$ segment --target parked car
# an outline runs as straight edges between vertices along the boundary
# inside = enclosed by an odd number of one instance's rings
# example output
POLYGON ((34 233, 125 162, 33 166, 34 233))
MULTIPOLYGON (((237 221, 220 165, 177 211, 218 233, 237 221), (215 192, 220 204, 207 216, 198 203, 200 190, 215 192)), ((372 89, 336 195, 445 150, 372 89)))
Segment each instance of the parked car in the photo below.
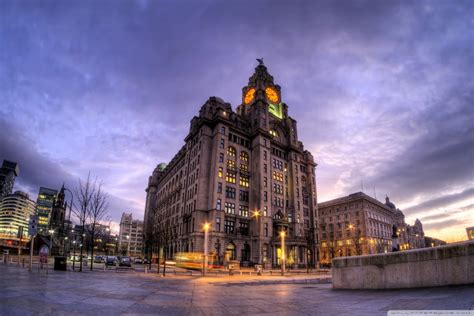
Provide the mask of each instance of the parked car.
POLYGON ((105 260, 105 264, 108 266, 116 266, 118 261, 117 258, 118 257, 112 256, 107 256, 105 260))
POLYGON ((104 263, 105 261, 103 256, 95 256, 94 259, 94 263, 104 263))
POLYGON ((137 257, 136 259, 135 257, 134 263, 137 264, 143 264, 143 259, 139 257, 137 257))
POLYGON ((125 257, 121 257, 119 261, 119 266, 126 266, 131 267, 132 263, 131 259, 130 258, 130 257, 123 256, 125 257))
POLYGON ((150 260, 146 258, 143 259, 143 264, 149 264, 150 262, 150 260))

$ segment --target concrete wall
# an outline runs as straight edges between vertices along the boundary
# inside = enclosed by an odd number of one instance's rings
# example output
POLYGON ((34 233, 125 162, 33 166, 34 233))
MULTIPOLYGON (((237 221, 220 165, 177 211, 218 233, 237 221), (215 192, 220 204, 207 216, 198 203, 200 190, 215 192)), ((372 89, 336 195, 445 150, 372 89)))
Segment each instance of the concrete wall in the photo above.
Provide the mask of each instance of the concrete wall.
POLYGON ((334 289, 384 289, 426 287, 460 284, 474 284, 474 240, 431 248, 418 249, 400 252, 374 255, 347 257, 333 258, 332 280, 334 289))

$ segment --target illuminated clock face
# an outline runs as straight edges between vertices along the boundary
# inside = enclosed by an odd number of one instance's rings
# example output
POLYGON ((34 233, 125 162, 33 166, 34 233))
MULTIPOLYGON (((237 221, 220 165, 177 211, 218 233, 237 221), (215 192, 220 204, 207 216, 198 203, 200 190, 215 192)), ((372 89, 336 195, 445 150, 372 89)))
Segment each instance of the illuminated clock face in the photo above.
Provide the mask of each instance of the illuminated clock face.
POLYGON ((270 102, 274 103, 278 103, 279 101, 279 97, 277 92, 274 88, 268 87, 265 90, 266 96, 270 102))
POLYGON ((250 88, 246 93, 244 99, 244 103, 246 104, 250 104, 254 99, 256 90, 254 89, 256 88, 250 88))

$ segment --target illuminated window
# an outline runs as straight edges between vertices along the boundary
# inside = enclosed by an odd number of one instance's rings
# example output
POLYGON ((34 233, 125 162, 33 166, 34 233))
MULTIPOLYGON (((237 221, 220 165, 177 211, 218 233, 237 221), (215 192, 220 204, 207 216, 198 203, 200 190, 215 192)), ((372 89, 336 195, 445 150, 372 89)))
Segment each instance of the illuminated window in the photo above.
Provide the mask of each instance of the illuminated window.
POLYGON ((223 176, 223 167, 219 167, 218 172, 218 177, 222 178, 223 176))
POLYGON ((248 165, 246 164, 241 164, 240 166, 240 170, 244 172, 248 172, 248 165))
POLYGON ((249 187, 249 178, 246 176, 241 175, 239 180, 239 184, 244 187, 249 187))
POLYGON ((232 183, 236 183, 236 173, 234 171, 230 171, 228 170, 226 174, 226 182, 232 183))
POLYGON ((227 153, 229 157, 236 157, 236 153, 237 153, 235 148, 231 146, 229 146, 227 150, 227 153))
POLYGON ((249 158, 249 156, 247 152, 243 151, 240 154, 240 160, 243 161, 247 162, 249 158))
POLYGON ((249 210, 247 206, 240 205, 239 208, 239 215, 244 217, 248 217, 249 213, 249 210))
POLYGON ((229 160, 231 159, 227 160, 227 169, 234 170, 236 169, 236 162, 233 160, 229 160))
POLYGON ((225 205, 225 212, 228 214, 235 214, 235 203, 226 202, 225 205))
POLYGON ((280 182, 283 182, 283 174, 275 171, 273 171, 273 179, 280 182))
POLYGON ((217 210, 221 210, 221 199, 217 199, 216 208, 217 210))
POLYGON ((271 136, 272 135, 273 137, 277 137, 278 135, 278 134, 275 130, 271 129, 269 132, 271 136))

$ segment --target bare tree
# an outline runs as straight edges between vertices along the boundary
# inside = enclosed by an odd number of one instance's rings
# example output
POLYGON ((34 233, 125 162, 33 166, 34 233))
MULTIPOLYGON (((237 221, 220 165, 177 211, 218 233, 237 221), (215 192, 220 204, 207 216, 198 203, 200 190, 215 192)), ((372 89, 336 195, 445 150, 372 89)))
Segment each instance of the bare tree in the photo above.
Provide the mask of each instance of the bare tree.
POLYGON ((84 241, 85 233, 85 226, 88 214, 92 205, 93 191, 94 191, 95 183, 91 182, 90 177, 90 171, 87 178, 87 180, 85 183, 79 178, 79 185, 74 190, 74 195, 77 200, 77 207, 73 209, 73 213, 77 218, 81 226, 81 234, 80 238, 81 242, 80 247, 80 266, 79 271, 82 272, 83 262, 83 251, 85 240, 84 241))
MULTIPOLYGON (((97 183, 97 179, 91 180, 89 172, 86 182, 79 179, 79 185, 74 189, 74 194, 77 198, 77 207, 73 209, 73 213, 77 218, 81 226, 81 230, 80 263, 80 267, 79 271, 82 272, 83 264, 83 252, 85 244, 86 228, 86 224, 89 224, 89 234, 91 245, 91 257, 93 256, 94 246, 94 242, 97 236, 97 226, 100 221, 105 219, 108 212, 107 194, 104 193, 102 189, 102 182, 97 183)), ((93 260, 91 260, 91 269, 92 271, 93 260)))
POLYGON ((88 210, 87 214, 87 218, 89 223, 89 230, 91 241, 91 259, 92 257, 90 268, 91 272, 93 269, 93 262, 95 241, 98 236, 102 233, 100 230, 97 230, 97 227, 100 222, 105 219, 108 214, 108 197, 106 193, 102 190, 102 182, 97 183, 94 181, 91 199, 91 206, 88 210))

